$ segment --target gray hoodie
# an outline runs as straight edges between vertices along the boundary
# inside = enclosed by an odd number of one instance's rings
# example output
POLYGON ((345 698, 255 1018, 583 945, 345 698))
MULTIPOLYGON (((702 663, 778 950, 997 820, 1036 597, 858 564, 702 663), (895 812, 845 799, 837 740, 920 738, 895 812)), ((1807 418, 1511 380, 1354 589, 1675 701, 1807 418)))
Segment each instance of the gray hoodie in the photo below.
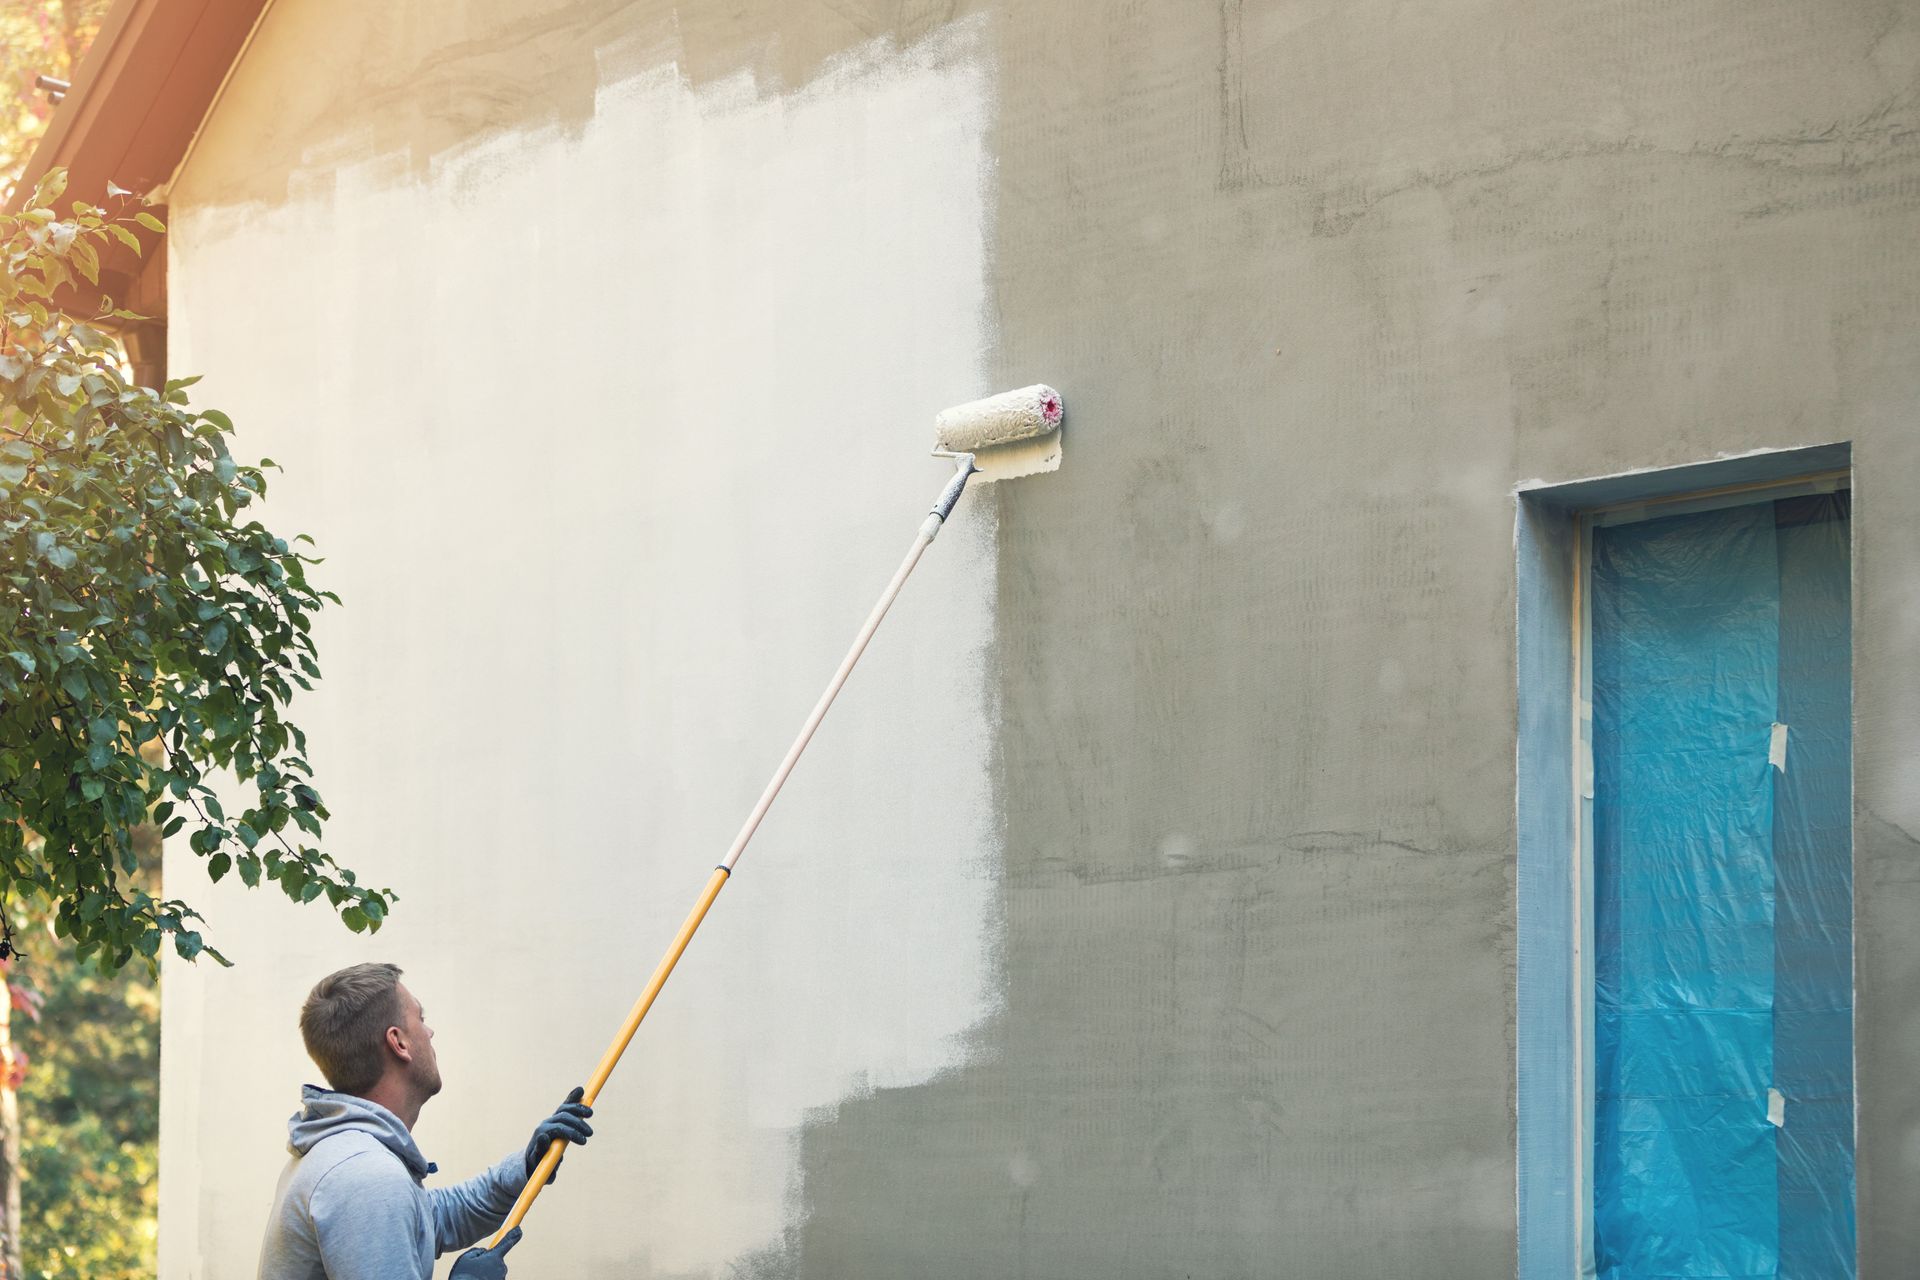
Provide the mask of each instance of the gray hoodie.
POLYGON ((437 1168, 424 1158, 404 1123, 389 1110, 364 1098, 304 1085, 302 1109, 289 1119, 289 1148, 294 1156, 280 1179, 262 1247, 258 1280, 430 1280, 435 1256, 469 1246, 500 1226, 527 1180, 524 1153, 517 1151, 474 1179, 429 1191, 422 1181, 437 1168))

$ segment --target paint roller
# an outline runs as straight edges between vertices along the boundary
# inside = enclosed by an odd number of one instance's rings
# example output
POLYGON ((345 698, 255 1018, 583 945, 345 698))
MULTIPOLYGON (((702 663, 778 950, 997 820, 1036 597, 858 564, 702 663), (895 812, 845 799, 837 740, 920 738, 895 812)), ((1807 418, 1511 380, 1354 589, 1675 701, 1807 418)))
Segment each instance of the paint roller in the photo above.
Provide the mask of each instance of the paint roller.
MULTIPOLYGON (((1000 394, 944 410, 935 418, 935 455, 954 460, 955 471, 929 512, 906 555, 726 853, 718 865, 584 1087, 582 1102, 593 1104, 819 726, 927 547, 931 544, 974 475, 987 482, 1055 470, 1060 465, 1063 404, 1058 392, 1042 384, 1000 394)), ((511 1211, 487 1247, 497 1247, 508 1232, 520 1224, 557 1167, 567 1143, 557 1138, 544 1154, 511 1211)))
POLYGON ((962 454, 974 454, 979 475, 989 482, 1058 469, 1061 458, 1060 442, 1063 407, 1059 394, 1043 383, 950 408, 935 418, 936 455, 958 458, 962 454))

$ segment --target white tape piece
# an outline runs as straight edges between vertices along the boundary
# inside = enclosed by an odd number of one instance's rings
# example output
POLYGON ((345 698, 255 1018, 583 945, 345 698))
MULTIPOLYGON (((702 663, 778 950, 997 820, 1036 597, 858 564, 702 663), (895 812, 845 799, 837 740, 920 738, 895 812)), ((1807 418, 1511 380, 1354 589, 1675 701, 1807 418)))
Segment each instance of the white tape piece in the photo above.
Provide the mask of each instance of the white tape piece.
POLYGON ((1783 1128, 1786 1100, 1783 1094, 1776 1088, 1769 1087, 1768 1094, 1767 1119, 1770 1124, 1777 1128, 1783 1128))
POLYGON ((1768 759, 1771 766, 1783 774, 1786 770, 1787 747, 1789 726, 1781 723, 1774 723, 1771 727, 1771 733, 1768 759))

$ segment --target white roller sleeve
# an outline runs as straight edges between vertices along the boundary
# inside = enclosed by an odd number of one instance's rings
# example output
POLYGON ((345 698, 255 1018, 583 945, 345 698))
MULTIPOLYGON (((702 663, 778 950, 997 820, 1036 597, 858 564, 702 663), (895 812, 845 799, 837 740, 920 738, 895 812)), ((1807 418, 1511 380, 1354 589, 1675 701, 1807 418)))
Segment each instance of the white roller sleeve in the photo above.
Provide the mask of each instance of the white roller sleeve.
POLYGON ((1063 414, 1062 398, 1052 387, 1038 384, 949 408, 935 417, 936 448, 961 453, 973 452, 1042 436, 1060 428, 1063 414))

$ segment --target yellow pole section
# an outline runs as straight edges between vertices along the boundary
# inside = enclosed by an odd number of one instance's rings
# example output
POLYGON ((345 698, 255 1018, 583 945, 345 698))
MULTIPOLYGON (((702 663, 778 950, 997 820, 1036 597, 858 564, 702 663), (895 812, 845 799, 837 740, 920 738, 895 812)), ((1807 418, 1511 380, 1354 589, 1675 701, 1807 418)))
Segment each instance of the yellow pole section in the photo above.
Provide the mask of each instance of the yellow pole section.
MULTIPOLYGON (((719 893, 730 877, 726 867, 716 867, 701 895, 583 1089, 583 1102, 592 1105, 719 893)), ((489 1248, 497 1247, 506 1234, 521 1223, 558 1164, 567 1144, 564 1139, 553 1140, 499 1231, 488 1243, 489 1248)))

